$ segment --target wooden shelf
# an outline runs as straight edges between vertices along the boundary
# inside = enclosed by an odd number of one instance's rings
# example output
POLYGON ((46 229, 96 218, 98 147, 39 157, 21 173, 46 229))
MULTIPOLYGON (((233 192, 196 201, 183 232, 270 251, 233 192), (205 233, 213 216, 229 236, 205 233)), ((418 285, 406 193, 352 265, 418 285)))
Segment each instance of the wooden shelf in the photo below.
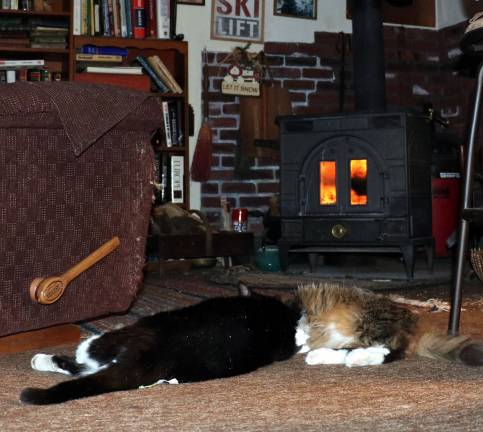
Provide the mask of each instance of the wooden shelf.
POLYGON ((127 38, 105 37, 73 36, 73 47, 78 48, 84 45, 108 46, 129 48, 134 49, 152 49, 159 50, 161 44, 163 50, 175 50, 183 55, 187 55, 188 45, 186 41, 180 41, 161 39, 135 39, 127 38))
POLYGON ((26 53, 36 53, 43 54, 47 53, 60 54, 69 54, 70 50, 69 49, 55 48, 41 48, 19 47, 14 47, 0 46, 0 52, 4 52, 17 53, 21 52, 26 53))
POLYGON ((70 12, 62 11, 49 11, 19 10, 4 9, 0 9, 0 14, 4 15, 19 16, 31 16, 54 17, 70 17, 70 12))

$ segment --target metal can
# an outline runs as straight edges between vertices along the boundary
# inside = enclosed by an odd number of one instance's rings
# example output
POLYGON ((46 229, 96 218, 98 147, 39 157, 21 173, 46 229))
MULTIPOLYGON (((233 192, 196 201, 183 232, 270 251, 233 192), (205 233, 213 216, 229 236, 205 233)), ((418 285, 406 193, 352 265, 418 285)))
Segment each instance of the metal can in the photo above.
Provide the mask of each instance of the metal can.
POLYGON ((233 208, 231 215, 232 223, 232 227, 233 231, 238 232, 247 232, 248 226, 248 210, 245 208, 235 208, 234 210, 233 208))

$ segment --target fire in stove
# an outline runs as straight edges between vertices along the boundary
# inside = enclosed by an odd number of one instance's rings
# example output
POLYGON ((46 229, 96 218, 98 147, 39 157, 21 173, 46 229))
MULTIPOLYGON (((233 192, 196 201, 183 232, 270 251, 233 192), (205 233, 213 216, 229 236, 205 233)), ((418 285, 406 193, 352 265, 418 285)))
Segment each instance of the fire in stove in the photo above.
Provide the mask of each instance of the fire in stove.
POLYGON ((320 164, 320 205, 332 205, 336 204, 337 200, 336 179, 336 165, 335 161, 321 161, 320 164))
POLYGON ((350 160, 350 201, 351 205, 367 205, 368 200, 367 191, 367 159, 360 159, 356 160, 350 160))
MULTIPOLYGON (((367 205, 368 201, 367 188, 367 178, 368 168, 367 159, 352 159, 350 162, 350 204, 355 206, 360 205, 367 205)), ((320 205, 335 205, 337 202, 337 183, 336 178, 337 174, 336 161, 322 161, 319 163, 320 175, 320 205)))

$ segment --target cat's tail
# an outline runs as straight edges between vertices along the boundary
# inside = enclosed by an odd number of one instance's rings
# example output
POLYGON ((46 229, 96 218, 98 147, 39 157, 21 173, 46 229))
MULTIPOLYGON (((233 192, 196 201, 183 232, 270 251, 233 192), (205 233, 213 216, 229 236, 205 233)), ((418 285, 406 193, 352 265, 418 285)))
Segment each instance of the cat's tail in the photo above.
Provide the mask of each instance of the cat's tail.
POLYGON ((415 352, 420 356, 440 360, 447 360, 462 363, 471 366, 483 366, 483 341, 478 341, 466 336, 451 336, 442 334, 428 333, 423 333, 418 341, 415 352))
POLYGON ((98 395, 115 391, 126 390, 138 387, 140 385, 121 379, 119 380, 116 373, 111 373, 110 368, 98 372, 94 374, 68 381, 62 382, 52 387, 46 389, 32 388, 27 388, 22 391, 20 395, 20 400, 25 404, 43 405, 56 404, 86 397, 98 395))

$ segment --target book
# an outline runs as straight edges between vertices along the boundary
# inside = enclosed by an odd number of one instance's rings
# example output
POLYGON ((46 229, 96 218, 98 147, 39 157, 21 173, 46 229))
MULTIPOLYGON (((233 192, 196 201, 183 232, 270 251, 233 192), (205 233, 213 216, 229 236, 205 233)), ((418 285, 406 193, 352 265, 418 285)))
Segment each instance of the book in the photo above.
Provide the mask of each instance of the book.
POLYGON ((155 0, 145 0, 145 9, 146 31, 146 36, 152 38, 156 38, 157 34, 156 27, 156 19, 155 0))
POLYGON ((177 203, 181 204, 184 200, 184 155, 171 155, 170 168, 171 198, 171 203, 177 203))
POLYGON ((170 115, 169 110, 169 105, 168 101, 162 101, 162 108, 163 122, 165 138, 165 142, 167 147, 172 147, 173 145, 171 127, 170 115))
POLYGON ((144 39, 146 36, 146 32, 145 9, 145 4, 144 0, 132 0, 132 5, 133 27, 133 35, 135 39, 144 39))
POLYGON ((72 31, 73 35, 81 35, 81 11, 82 9, 81 4, 81 0, 73 0, 73 17, 72 21, 73 23, 73 27, 72 31))
POLYGON ((131 75, 95 73, 82 72, 84 73, 76 73, 74 77, 75 82, 76 81, 97 83, 100 84, 107 84, 149 92, 151 89, 151 81, 147 75, 131 75))
POLYGON ((45 63, 43 59, 27 59, 23 60, 0 60, 0 68, 13 67, 13 68, 18 67, 33 67, 44 66, 45 63))
POLYGON ((87 45, 83 45, 80 50, 80 53, 89 54, 93 54, 114 55, 118 55, 124 57, 128 56, 128 48, 113 47, 103 46, 87 45))
POLYGON ((142 67, 130 66, 114 66, 110 67, 106 66, 87 66, 86 72, 98 73, 115 74, 138 75, 143 75, 142 67))
POLYGON ((76 56, 76 60, 78 61, 91 62, 95 63, 96 62, 112 62, 121 63, 124 57, 117 55, 95 54, 89 54, 77 53, 76 56))
POLYGON ((170 0, 156 0, 156 19, 157 31, 156 31, 158 39, 169 39, 171 35, 171 22, 170 0))
POLYGON ((141 55, 137 55, 136 59, 145 71, 153 81, 158 89, 163 93, 165 93, 169 92, 169 89, 158 76, 152 68, 145 57, 141 55))
POLYGON ((183 90, 182 89, 164 63, 158 55, 153 55, 148 57, 147 56, 147 60, 154 70, 159 76, 167 85, 170 90, 174 93, 182 94, 183 90))

